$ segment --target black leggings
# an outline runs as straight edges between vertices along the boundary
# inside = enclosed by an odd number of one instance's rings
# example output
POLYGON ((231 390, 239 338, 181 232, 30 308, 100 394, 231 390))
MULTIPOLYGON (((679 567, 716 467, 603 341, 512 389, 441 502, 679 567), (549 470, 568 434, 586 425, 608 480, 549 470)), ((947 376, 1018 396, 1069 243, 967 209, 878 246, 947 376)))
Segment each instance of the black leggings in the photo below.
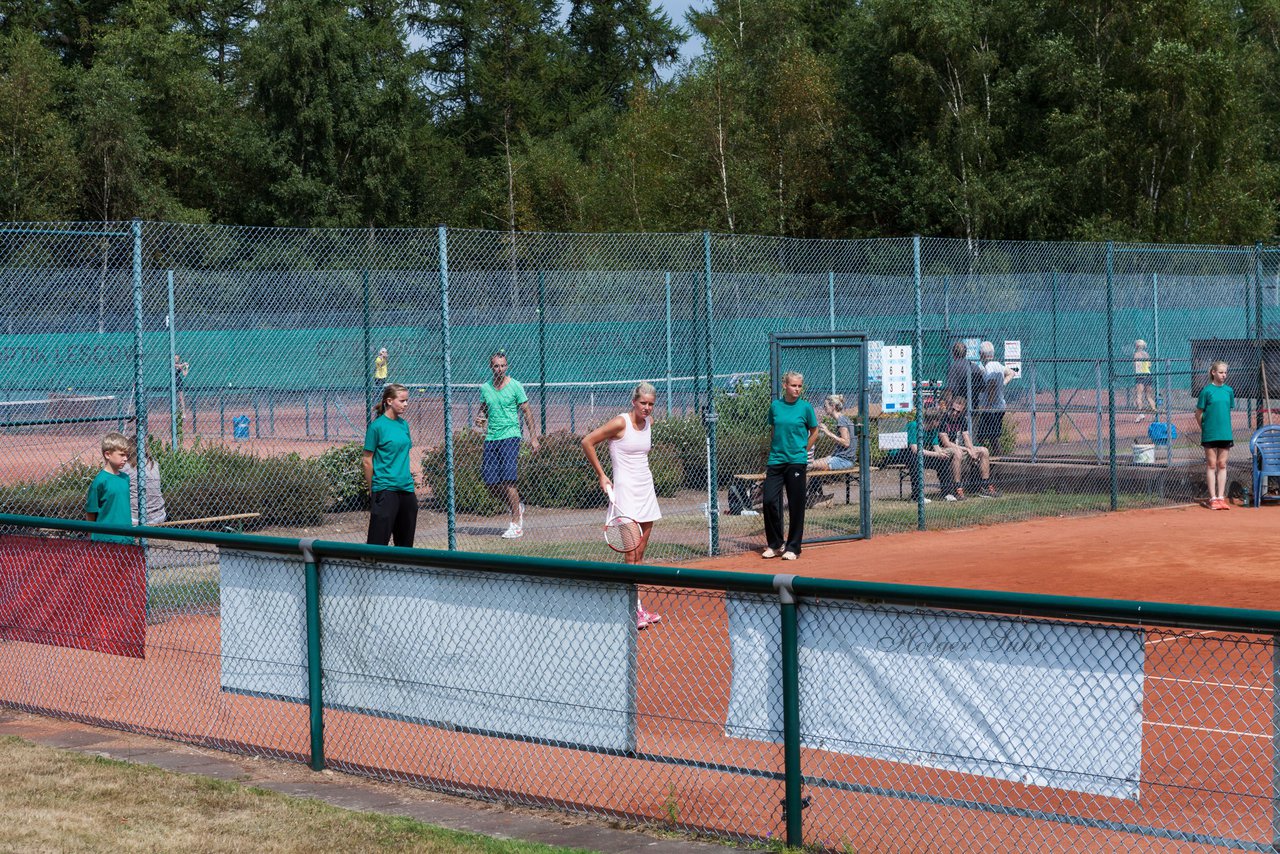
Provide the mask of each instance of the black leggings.
POLYGON ((418 504, 415 493, 397 490, 380 490, 372 493, 367 543, 377 545, 388 545, 394 535, 394 544, 399 547, 413 547, 418 509, 418 504))
POLYGON ((807 464, 775 464, 767 466, 763 489, 763 507, 767 546, 775 551, 780 548, 798 555, 801 551, 806 503, 807 464), (784 545, 783 518, 783 497, 784 489, 789 510, 788 529, 784 545))

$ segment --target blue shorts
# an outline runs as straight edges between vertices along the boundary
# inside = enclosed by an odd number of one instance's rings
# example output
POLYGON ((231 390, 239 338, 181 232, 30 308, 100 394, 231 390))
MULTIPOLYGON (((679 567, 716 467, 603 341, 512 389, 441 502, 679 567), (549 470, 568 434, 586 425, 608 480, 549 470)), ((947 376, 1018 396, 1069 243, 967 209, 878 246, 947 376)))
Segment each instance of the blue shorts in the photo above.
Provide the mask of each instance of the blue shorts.
POLYGON ((856 461, 840 456, 831 456, 828 461, 830 470, 835 471, 849 470, 856 467, 856 461))
POLYGON ((481 474, 483 482, 490 486, 508 482, 515 483, 519 477, 517 464, 521 438, 513 437, 508 439, 484 441, 481 474))

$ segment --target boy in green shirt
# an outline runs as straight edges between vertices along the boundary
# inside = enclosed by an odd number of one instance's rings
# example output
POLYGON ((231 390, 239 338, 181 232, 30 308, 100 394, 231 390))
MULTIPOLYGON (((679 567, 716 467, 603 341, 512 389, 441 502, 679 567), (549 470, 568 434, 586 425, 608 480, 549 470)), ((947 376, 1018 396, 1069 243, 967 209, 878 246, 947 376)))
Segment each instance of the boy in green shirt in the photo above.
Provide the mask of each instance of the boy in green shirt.
MULTIPOLYGON (((107 433, 102 442, 103 469, 96 475, 89 488, 85 504, 85 512, 87 520, 128 527, 132 527, 132 516, 130 506, 130 477, 121 471, 129 459, 129 439, 117 432, 107 433)), ((93 541, 131 544, 132 538, 101 534, 92 534, 93 541)))

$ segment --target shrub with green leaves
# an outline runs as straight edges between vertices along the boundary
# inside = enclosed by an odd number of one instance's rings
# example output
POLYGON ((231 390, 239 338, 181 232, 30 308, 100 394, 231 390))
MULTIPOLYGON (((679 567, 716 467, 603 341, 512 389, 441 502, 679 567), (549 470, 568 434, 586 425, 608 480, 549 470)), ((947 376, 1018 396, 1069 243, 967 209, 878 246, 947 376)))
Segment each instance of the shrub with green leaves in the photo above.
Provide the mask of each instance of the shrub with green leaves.
POLYGON ((331 495, 330 510, 338 511, 367 508, 369 495, 363 472, 363 444, 358 442, 353 442, 327 449, 314 460, 317 468, 328 483, 331 495))
POLYGON ((63 467, 50 479, 43 481, 31 481, 0 487, 0 510, 7 513, 52 518, 84 519, 85 501, 89 485, 102 467, 81 462, 76 460, 63 467))
MULTIPOLYGON (((167 511, 171 521, 256 512, 262 515, 248 526, 319 525, 330 502, 330 486, 315 462, 293 454, 265 457, 195 442, 190 447, 174 449, 153 441, 148 443, 148 452, 159 464, 167 511)), ((26 482, 0 489, 0 506, 9 512, 57 518, 82 518, 88 486, 101 467, 74 461, 48 480, 26 482)))
MULTIPOLYGON (((462 430, 454 433, 454 456, 453 460, 456 510, 462 513, 491 516, 500 513, 504 508, 492 495, 481 479, 481 465, 483 449, 483 436, 473 430, 462 430)), ((442 444, 423 455, 421 466, 424 479, 429 486, 436 505, 443 507, 447 499, 446 445, 442 444)))
MULTIPOLYGON (((761 376, 738 382, 730 393, 719 389, 715 391, 718 422, 716 437, 717 477, 719 487, 726 487, 736 474, 763 472, 769 449, 768 414, 771 397, 768 378, 761 376)), ((685 488, 706 490, 706 430, 701 413, 680 418, 672 417, 654 423, 654 442, 671 446, 678 457, 683 471, 685 488)))
MULTIPOLYGON (((522 445, 517 486, 523 501, 529 506, 571 508, 604 507, 605 499, 582 452, 581 437, 568 431, 555 431, 541 438, 539 452, 533 453, 528 445, 522 445)), ((484 439, 472 431, 456 433, 454 456, 456 507, 459 512, 495 516, 506 508, 495 501, 479 477, 484 439)), ((673 496, 686 480, 677 450, 670 445, 656 442, 649 455, 657 496, 673 496)), ((446 501, 445 449, 440 447, 425 454, 422 462, 423 473, 439 505, 446 501)), ((607 474, 611 474, 607 446, 603 443, 597 447, 597 453, 607 474)))

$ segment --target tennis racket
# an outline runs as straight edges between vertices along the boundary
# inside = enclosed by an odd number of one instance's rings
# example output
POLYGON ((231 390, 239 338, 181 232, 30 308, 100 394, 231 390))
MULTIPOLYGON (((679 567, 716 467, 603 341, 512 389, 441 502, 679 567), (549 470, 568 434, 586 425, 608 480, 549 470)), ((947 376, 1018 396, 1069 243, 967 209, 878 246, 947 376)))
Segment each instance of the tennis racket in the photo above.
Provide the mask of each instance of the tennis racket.
POLYGON ((639 523, 629 517, 617 513, 613 490, 611 486, 607 491, 609 502, 604 529, 604 536, 606 544, 614 551, 625 554, 633 551, 639 547, 641 539, 641 529, 639 523))

